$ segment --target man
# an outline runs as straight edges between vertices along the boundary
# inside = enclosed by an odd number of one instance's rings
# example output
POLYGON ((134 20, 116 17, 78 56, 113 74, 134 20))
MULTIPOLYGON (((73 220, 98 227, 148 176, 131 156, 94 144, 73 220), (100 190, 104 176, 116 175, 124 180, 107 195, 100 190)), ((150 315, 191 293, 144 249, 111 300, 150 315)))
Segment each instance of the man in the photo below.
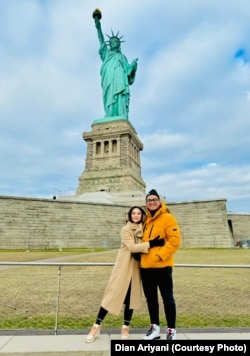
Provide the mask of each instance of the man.
POLYGON ((143 339, 147 340, 160 339, 160 334, 159 305, 157 292, 159 288, 163 302, 166 321, 167 322, 166 337, 167 340, 174 340, 176 336, 176 306, 173 291, 172 269, 174 265, 174 261, 173 256, 179 247, 181 242, 181 236, 179 227, 175 217, 170 212, 167 206, 161 201, 157 191, 153 189, 146 195, 146 211, 147 217, 144 227, 143 242, 151 241, 157 237, 165 240, 165 244, 161 247, 155 247, 149 250, 149 254, 142 254, 141 261, 141 275, 143 288, 145 297, 146 297, 150 320, 150 327, 143 339))

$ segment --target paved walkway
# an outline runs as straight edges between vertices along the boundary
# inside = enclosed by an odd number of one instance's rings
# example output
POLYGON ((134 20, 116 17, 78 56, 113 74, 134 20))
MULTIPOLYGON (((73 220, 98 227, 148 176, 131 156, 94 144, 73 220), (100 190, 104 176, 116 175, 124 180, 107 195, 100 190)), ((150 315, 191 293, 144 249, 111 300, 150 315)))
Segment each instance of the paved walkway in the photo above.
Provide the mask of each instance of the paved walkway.
MULTIPOLYGON (((35 331, 31 335, 26 334, 22 335, 18 334, 7 334, 0 331, 0 356, 42 356, 77 356, 81 355, 88 356, 100 355, 105 356, 110 356, 110 340, 119 340, 120 336, 116 329, 111 332, 103 330, 101 335, 92 343, 85 343, 84 339, 87 332, 82 334, 39 335, 35 335, 35 331)), ((228 340, 236 340, 237 344, 244 340, 250 340, 250 328, 242 329, 214 329, 208 330, 196 329, 184 329, 178 330, 177 338, 175 342, 179 340, 186 340, 188 345, 188 340, 195 340, 199 342, 199 340, 217 340, 221 341, 228 340)), ((144 334, 144 330, 135 330, 130 336, 129 340, 142 340, 144 334)), ((162 333, 161 340, 165 340, 165 335, 162 333)))

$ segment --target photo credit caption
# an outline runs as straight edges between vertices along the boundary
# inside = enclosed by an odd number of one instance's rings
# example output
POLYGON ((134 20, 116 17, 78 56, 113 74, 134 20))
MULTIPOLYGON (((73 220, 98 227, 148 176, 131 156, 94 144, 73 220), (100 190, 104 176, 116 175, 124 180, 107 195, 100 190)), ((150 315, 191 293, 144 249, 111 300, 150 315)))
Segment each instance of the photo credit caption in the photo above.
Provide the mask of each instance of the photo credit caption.
POLYGON ((143 340, 128 340, 124 341, 118 340, 111 340, 111 356, 131 353, 143 353, 146 355, 154 354, 152 355, 160 355, 167 352, 170 354, 177 354, 190 352, 195 353, 199 353, 211 355, 216 354, 225 354, 231 353, 244 354, 248 355, 250 350, 249 346, 250 340, 227 340, 223 341, 213 340, 201 340, 197 341, 193 340, 182 340, 178 341, 156 340, 149 341, 143 340))

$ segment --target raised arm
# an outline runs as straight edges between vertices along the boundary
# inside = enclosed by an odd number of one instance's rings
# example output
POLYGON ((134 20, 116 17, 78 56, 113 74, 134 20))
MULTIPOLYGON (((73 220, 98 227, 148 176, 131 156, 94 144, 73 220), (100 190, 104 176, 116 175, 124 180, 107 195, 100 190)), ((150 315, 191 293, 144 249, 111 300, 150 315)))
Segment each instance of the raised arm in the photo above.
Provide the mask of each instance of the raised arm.
POLYGON ((98 37, 100 44, 100 45, 104 44, 105 40, 104 41, 104 36, 102 31, 101 24, 100 20, 102 16, 101 13, 102 12, 98 9, 96 9, 93 13, 93 17, 95 22, 95 26, 97 30, 98 37))

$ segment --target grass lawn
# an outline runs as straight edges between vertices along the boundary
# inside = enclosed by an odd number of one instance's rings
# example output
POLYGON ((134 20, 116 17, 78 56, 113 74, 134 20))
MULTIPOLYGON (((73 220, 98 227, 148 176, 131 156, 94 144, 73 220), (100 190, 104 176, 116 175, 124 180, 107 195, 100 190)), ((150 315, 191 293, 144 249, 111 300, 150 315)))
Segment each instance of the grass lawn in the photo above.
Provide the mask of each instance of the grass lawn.
MULTIPOLYGON (((79 329, 88 328, 94 321, 113 266, 87 266, 62 267, 60 272, 56 266, 33 267, 15 267, 4 269, 0 266, 0 278, 1 282, 0 295, 0 329, 53 329, 55 325, 55 315, 59 296, 58 329, 79 329)), ((177 327, 250 327, 250 268, 220 268, 186 267, 178 266, 184 264, 235 265, 250 265, 250 249, 179 249, 175 256, 174 281, 174 288, 177 307, 177 327)), ((104 251, 78 250, 58 251, 0 251, 0 260, 5 262, 18 261, 56 260, 79 263, 85 262, 115 262, 117 250, 104 251)), ((146 327, 149 322, 146 304, 144 298, 142 308, 134 312, 132 327, 146 327)), ((120 327, 122 323, 122 314, 118 317, 108 314, 103 325, 108 328, 120 327)), ((160 305, 161 325, 165 325, 163 307, 159 296, 160 305)))

